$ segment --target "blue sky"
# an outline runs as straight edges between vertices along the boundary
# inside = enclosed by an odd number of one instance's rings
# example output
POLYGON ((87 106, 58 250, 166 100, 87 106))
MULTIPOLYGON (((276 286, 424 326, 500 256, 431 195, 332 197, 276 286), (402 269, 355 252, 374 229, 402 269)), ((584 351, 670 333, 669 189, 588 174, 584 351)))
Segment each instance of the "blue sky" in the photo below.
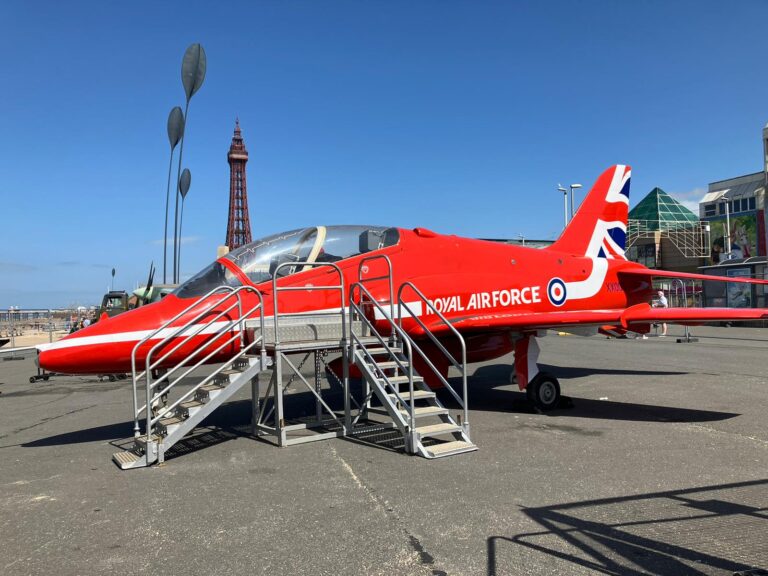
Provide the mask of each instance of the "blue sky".
POLYGON ((209 73, 191 104, 183 161, 193 177, 184 215, 182 279, 212 261, 226 233, 229 171, 225 157, 238 116, 250 157, 247 174, 253 237, 312 224, 365 223, 427 228, 474 237, 556 238, 562 227, 562 200, 557 183, 590 185, 604 168, 619 162, 633 165, 632 204, 657 185, 682 200, 698 200, 709 182, 762 169, 761 128, 768 120, 768 84, 764 72, 763 24, 768 16, 766 2, 581 1, 577 2, 363 1, 147 2, 45 2, 5 0, 0 11, 0 307, 54 307, 96 303, 110 284, 112 267, 116 268, 115 288, 132 289, 145 280, 150 261, 162 267, 164 202, 169 153, 165 122, 171 107, 185 103, 180 78, 180 60, 189 43, 200 42, 207 52, 209 73))

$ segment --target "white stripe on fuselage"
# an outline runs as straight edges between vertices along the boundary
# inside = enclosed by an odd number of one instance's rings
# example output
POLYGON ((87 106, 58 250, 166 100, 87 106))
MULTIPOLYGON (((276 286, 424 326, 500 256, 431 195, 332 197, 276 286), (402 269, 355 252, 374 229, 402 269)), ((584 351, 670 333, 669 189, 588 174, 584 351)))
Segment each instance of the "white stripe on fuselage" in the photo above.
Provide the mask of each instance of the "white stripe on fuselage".
MULTIPOLYGON (((37 349, 41 351, 56 350, 84 346, 130 342, 138 342, 156 331, 154 330, 141 330, 143 331, 120 332, 98 335, 67 338, 53 343, 37 345, 37 349)), ((200 330, 199 335, 215 334, 230 322, 223 322, 216 322, 200 330)), ((157 333, 151 340, 160 340, 171 336, 181 327, 175 326, 166 328, 157 333)), ((199 324, 189 327, 176 337, 185 337, 194 335, 203 325, 199 324)))
MULTIPOLYGON (((86 346, 122 343, 137 343, 156 331, 154 330, 141 330, 137 331, 122 332, 80 337, 76 336, 67 338, 53 343, 43 344, 36 346, 38 351, 59 350, 77 347, 86 346)), ((208 335, 217 333, 231 322, 223 321, 207 325, 201 330, 202 324, 197 324, 189 327, 175 336, 179 338, 195 335, 208 335)), ((280 317, 287 316, 319 315, 326 314, 331 315, 340 313, 342 308, 330 308, 303 312, 279 312, 280 317)), ((154 341, 164 339, 173 336, 180 326, 166 328, 154 335, 150 340, 154 341)), ((422 311, 420 303, 405 303, 413 309, 416 315, 421 315, 422 311)), ((265 321, 265 326, 274 326, 273 316, 266 316, 265 321)), ((376 309, 376 319, 380 320, 385 317, 376 309)), ((403 316, 407 317, 411 315, 406 310, 403 316)), ((345 313, 349 314, 349 309, 345 307, 345 313)), ((254 318, 249 321, 258 320, 254 318)))
MULTIPOLYGON (((423 312, 422 303, 421 301, 416 301, 412 302, 403 302, 403 311, 402 318, 408 318, 414 316, 422 316, 423 312), (409 310, 413 310, 412 314, 409 310)), ((389 317, 387 313, 389 306, 385 304, 382 305, 383 312, 377 308, 374 309, 374 316, 376 320, 383 320, 389 317)), ((399 318, 399 306, 395 303, 393 313, 395 319, 399 318)))

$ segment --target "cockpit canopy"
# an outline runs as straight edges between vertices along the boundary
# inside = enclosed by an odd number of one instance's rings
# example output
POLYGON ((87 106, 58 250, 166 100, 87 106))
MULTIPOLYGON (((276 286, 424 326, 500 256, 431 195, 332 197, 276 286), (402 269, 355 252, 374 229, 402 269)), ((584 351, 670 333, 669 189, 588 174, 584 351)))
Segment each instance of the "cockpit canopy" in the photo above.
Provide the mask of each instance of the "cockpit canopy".
MULTIPOLYGON (((299 272, 311 267, 302 265, 291 266, 290 262, 334 262, 399 243, 399 231, 395 228, 368 226, 317 226, 284 232, 256 240, 229 253, 224 257, 239 268, 252 284, 256 284, 272 280, 276 272, 279 277, 299 272)), ((236 287, 243 285, 237 276, 228 268, 217 261, 177 288, 174 294, 180 298, 198 297, 221 285, 236 287)))

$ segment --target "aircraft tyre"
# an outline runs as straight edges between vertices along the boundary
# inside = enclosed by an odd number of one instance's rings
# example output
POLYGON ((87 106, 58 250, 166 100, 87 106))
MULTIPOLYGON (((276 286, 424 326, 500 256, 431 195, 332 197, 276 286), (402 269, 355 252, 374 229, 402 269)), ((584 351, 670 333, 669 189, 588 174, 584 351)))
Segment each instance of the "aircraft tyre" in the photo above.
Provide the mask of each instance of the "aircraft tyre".
POLYGON ((549 411, 558 406, 561 396, 559 383, 556 377, 546 372, 541 372, 526 386, 526 392, 528 400, 535 407, 542 411, 549 411))

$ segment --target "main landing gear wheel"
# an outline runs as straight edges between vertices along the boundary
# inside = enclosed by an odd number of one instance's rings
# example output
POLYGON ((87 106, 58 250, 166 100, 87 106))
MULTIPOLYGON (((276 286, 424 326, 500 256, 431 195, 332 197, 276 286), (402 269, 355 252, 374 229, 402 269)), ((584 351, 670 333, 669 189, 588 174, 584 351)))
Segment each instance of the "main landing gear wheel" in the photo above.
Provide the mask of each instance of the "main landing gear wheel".
POLYGON ((555 408, 559 404, 561 396, 559 382, 553 375, 545 372, 541 372, 527 385, 526 390, 527 398, 534 406, 542 411, 549 411, 555 408))

